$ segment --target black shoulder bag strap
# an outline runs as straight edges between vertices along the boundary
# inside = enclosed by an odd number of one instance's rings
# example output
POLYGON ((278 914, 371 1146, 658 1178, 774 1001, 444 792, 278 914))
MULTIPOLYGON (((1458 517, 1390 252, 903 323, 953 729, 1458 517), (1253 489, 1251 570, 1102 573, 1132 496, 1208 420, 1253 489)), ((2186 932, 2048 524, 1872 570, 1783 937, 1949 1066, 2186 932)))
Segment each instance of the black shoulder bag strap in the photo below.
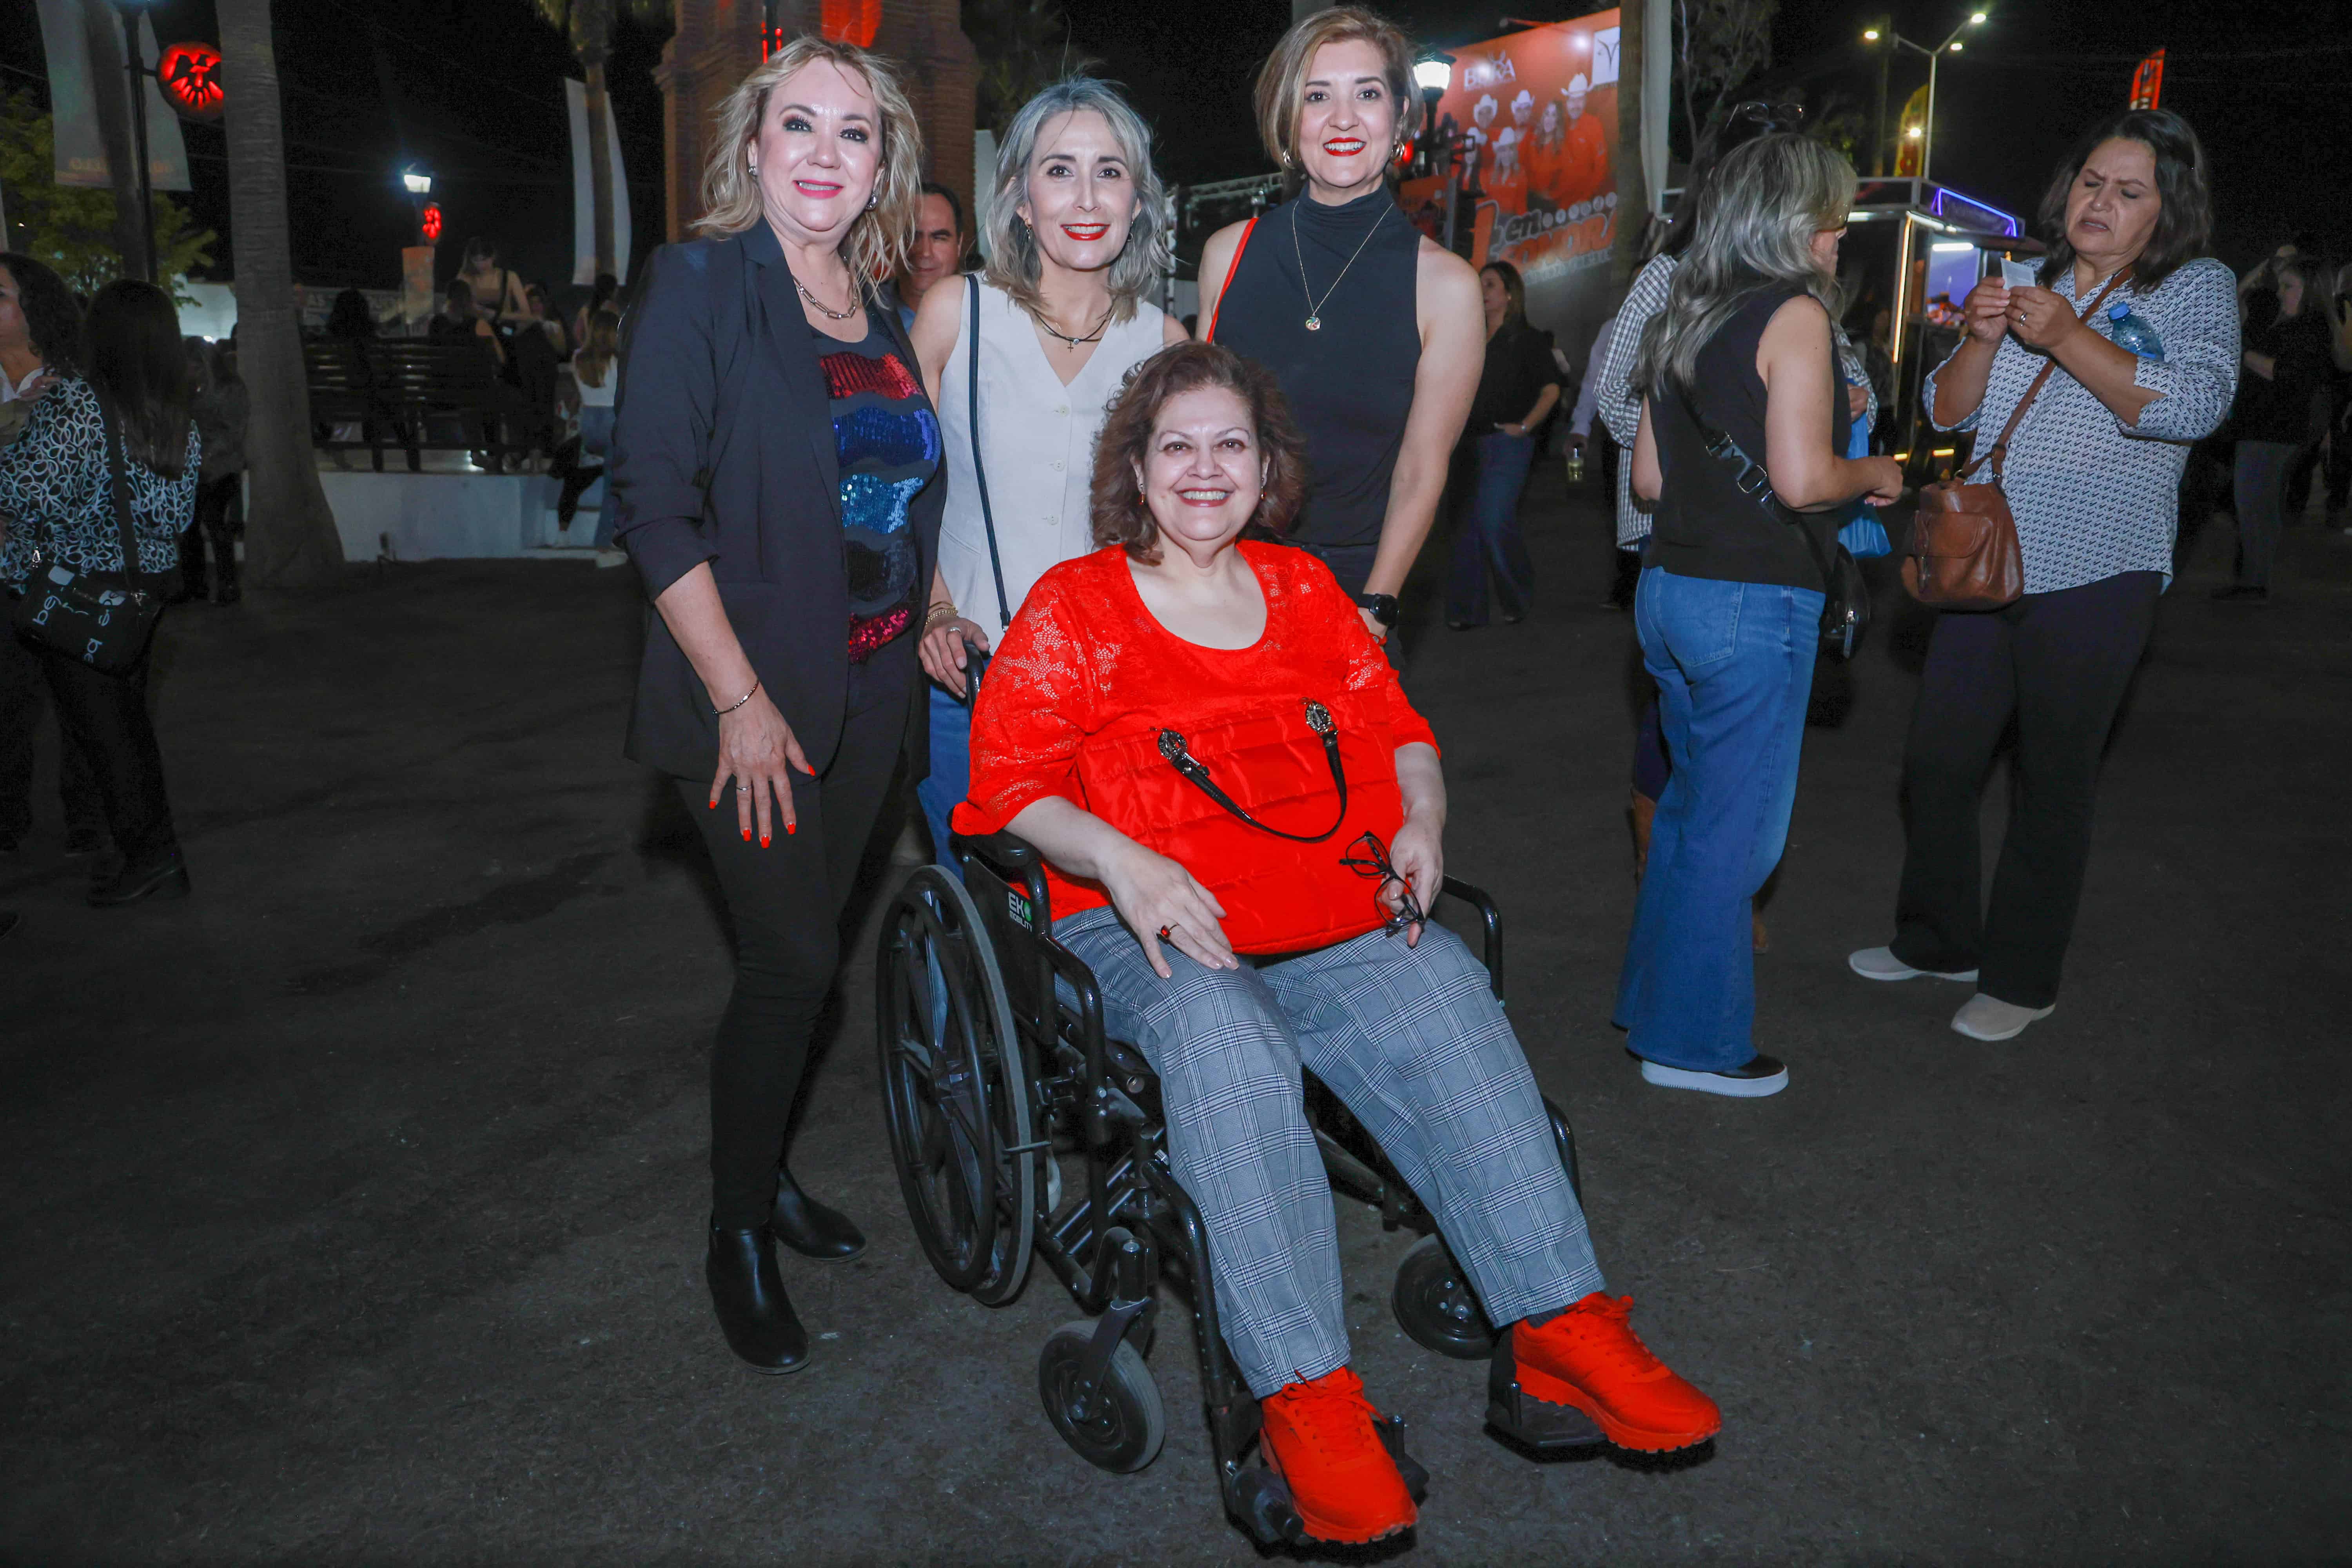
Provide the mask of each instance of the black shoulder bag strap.
POLYGON ((967 340, 968 360, 967 416, 977 491, 981 506, 1000 613, 1000 628, 1009 627, 1011 617, 982 454, 980 436, 979 365, 981 322, 980 279, 976 273, 967 275, 968 298, 971 308, 971 326, 967 340))
POLYGON ((101 400, 100 406, 109 465, 111 497, 122 556, 123 583, 126 590, 137 591, 142 575, 123 456, 121 426, 111 409, 101 400))
POLYGON ((1310 700, 1304 704, 1307 724, 1319 737, 1340 802, 1333 825, 1317 835, 1291 834, 1259 821, 1235 802, 1211 779, 1204 764, 1190 754, 1185 736, 1174 730, 1163 728, 1158 733, 1158 747, 1163 758, 1220 806, 1246 824, 1278 837, 1299 843, 1317 843, 1331 837, 1346 821, 1348 785, 1339 748, 1336 721, 1323 703, 1310 700))
MULTIPOLYGON (((1736 489, 1754 500, 1768 518, 1795 529, 1822 576, 1825 593, 1833 595, 1837 593, 1837 580, 1832 563, 1801 514, 1780 503, 1772 489, 1768 469, 1749 457, 1732 436, 1704 418, 1688 392, 1679 382, 1672 383, 1682 407, 1702 437, 1707 456, 1728 470, 1736 489)), ((1840 395, 1834 355, 1832 359, 1832 396, 1840 395)))

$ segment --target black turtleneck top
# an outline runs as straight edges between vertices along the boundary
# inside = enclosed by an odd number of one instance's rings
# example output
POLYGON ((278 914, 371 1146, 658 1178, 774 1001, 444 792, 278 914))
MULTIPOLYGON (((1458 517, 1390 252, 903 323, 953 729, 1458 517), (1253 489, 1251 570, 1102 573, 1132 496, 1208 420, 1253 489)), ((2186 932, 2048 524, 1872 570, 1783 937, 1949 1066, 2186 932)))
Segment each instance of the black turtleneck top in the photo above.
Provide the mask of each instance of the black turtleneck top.
POLYGON ((1273 370, 1307 440, 1310 469, 1307 499, 1289 537, 1318 549, 1377 545, 1386 512, 1391 475, 1411 405, 1420 351, 1416 308, 1419 235, 1385 187, 1341 206, 1320 205, 1303 195, 1260 216, 1217 307, 1214 340, 1273 370), (1306 328, 1311 301, 1319 301, 1318 331, 1306 328))

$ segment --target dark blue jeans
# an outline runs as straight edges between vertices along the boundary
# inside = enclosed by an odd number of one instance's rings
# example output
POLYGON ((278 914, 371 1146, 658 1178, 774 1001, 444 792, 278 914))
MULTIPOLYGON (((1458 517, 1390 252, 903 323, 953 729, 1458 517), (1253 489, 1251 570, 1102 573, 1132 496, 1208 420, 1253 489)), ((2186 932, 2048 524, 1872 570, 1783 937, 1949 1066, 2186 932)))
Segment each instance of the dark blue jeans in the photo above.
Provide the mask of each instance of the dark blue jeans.
POLYGON ((935 683, 926 680, 923 687, 928 698, 929 773, 917 786, 916 793, 932 837, 934 860, 951 867, 950 817, 954 806, 965 799, 970 781, 971 710, 968 705, 935 683))
POLYGON ((1488 579, 1491 572, 1502 615, 1516 621, 1525 614, 1534 590, 1534 575, 1518 521, 1517 510, 1534 454, 1534 438, 1496 432, 1476 437, 1459 482, 1468 486, 1456 505, 1454 545, 1446 596, 1446 620, 1456 625, 1482 626, 1488 620, 1488 579))
POLYGON ((1824 595, 1809 589, 1684 577, 1653 567, 1643 572, 1633 613, 1646 667, 1658 685, 1660 726, 1672 766, 1659 801, 1613 1017, 1637 1055, 1666 1066, 1706 1072, 1738 1068, 1751 1059, 1754 1001, 1751 900, 1781 858, 1792 805, 1824 595))

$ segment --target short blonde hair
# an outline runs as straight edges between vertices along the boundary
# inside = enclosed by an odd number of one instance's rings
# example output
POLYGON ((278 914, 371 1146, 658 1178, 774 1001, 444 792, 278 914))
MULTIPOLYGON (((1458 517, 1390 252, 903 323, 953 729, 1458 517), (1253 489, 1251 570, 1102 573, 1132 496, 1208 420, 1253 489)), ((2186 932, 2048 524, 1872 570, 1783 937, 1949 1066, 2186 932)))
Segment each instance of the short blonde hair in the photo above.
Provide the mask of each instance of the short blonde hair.
POLYGON ((1166 192, 1151 163, 1151 130, 1112 86, 1081 76, 1066 79, 1041 90, 1013 116, 999 146, 993 195, 985 226, 988 244, 986 279, 1035 317, 1044 310, 1039 289, 1042 263, 1037 239, 1015 209, 1026 197, 1026 181, 1040 137, 1048 124, 1065 114, 1092 111, 1103 116, 1127 160, 1135 203, 1123 248, 1107 271, 1114 318, 1122 322, 1133 318, 1137 302, 1155 290, 1172 264, 1171 226, 1166 192))
MULTIPOLYGON (((1254 99, 1257 124, 1264 149, 1294 184, 1302 177, 1297 172, 1296 143, 1306 84, 1316 53, 1328 44, 1355 41, 1371 42, 1382 56, 1384 76, 1396 105, 1396 124, 1400 139, 1409 142, 1419 134, 1423 108, 1411 79, 1414 47, 1402 29, 1372 11, 1358 6, 1338 6, 1312 14, 1295 24, 1267 58, 1256 79, 1254 99)), ((1384 168, 1396 150, 1383 150, 1384 168)))
POLYGON ((871 281, 902 269, 920 214, 923 150, 919 123, 891 65, 885 58, 852 45, 804 34, 778 49, 744 79, 714 112, 714 139, 702 180, 704 214, 692 226, 705 236, 722 237, 745 231, 763 219, 759 182, 750 168, 748 151, 762 118, 772 90, 809 65, 825 61, 866 85, 880 116, 880 152, 871 207, 854 217, 839 251, 856 276, 871 281))

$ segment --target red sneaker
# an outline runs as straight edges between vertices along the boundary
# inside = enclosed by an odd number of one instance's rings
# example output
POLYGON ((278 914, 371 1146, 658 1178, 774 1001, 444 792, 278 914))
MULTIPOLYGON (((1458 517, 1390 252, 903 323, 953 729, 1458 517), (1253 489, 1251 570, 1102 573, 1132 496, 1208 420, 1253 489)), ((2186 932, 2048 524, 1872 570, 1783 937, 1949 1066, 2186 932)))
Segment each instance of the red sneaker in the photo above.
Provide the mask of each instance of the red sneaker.
POLYGON ((1391 1455, 1375 1429, 1379 1417, 1356 1374, 1344 1365, 1308 1383, 1291 1384, 1262 1401, 1262 1446, 1269 1467, 1285 1481, 1307 1535, 1329 1542, 1363 1543, 1396 1534, 1416 1523, 1417 1510, 1391 1455))
POLYGON ((1663 1453, 1691 1447, 1715 1435, 1721 1428, 1721 1411, 1712 1400, 1662 1363, 1627 1325, 1632 1300, 1593 1292, 1538 1327, 1523 1321, 1513 1327, 1513 1352, 1521 1390, 1538 1399, 1577 1408, 1595 1421, 1612 1443, 1629 1449, 1663 1453))

